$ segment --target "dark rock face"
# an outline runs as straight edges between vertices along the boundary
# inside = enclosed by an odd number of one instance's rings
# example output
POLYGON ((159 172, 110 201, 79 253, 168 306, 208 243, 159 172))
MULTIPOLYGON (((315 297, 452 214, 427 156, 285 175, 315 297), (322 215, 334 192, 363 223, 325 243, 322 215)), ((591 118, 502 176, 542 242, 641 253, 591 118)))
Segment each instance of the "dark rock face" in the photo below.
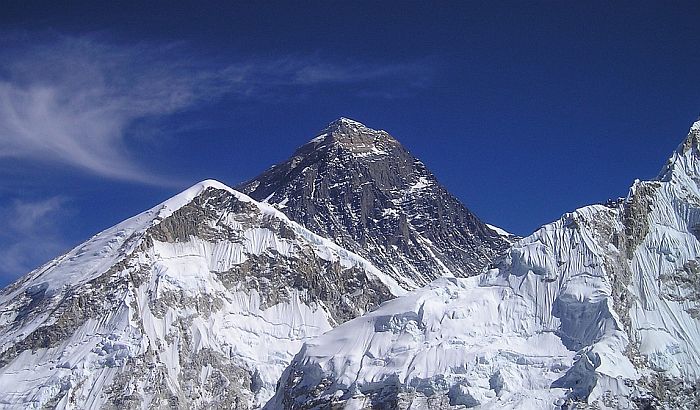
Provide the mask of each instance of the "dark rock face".
POLYGON ((415 158, 395 139, 386 132, 373 130, 359 123, 341 118, 328 126, 320 135, 298 149, 290 159, 269 169, 261 175, 237 188, 257 200, 272 204, 309 229, 370 260, 381 270, 393 276, 406 288, 420 286, 437 277, 452 274, 463 277, 476 275, 507 247, 509 241, 490 229, 444 188, 422 162, 415 158))
MULTIPOLYGON (((496 269, 482 275, 473 293, 455 297, 446 282, 437 281, 452 301, 484 301, 488 292, 510 288, 517 299, 503 292, 498 312, 533 312, 533 317, 515 323, 545 325, 537 333, 553 332, 561 346, 576 355, 543 367, 528 360, 507 360, 521 368, 553 368, 556 375, 546 386, 550 389, 565 389, 561 398, 533 408, 555 407, 565 409, 635 408, 642 409, 700 409, 700 356, 698 349, 700 320, 700 124, 698 120, 655 181, 635 181, 627 198, 575 210, 518 242, 493 264, 496 269), (506 309, 510 300, 529 300, 528 304, 506 309)), ((518 386, 518 406, 526 408, 524 398, 533 391, 528 383, 508 381, 510 370, 493 360, 487 361, 488 371, 471 373, 459 366, 445 364, 446 356, 432 352, 425 356, 421 346, 441 346, 443 342, 472 333, 473 319, 448 334, 450 314, 438 313, 441 342, 416 339, 429 334, 416 325, 395 343, 371 345, 386 329, 385 323, 435 309, 425 308, 434 296, 416 303, 411 298, 429 287, 384 305, 372 313, 307 342, 280 379, 276 396, 268 404, 268 409, 280 404, 284 408, 314 409, 343 407, 384 408, 461 408, 479 405, 486 407, 508 404, 506 385, 518 386), (367 347, 364 357, 351 345, 344 345, 352 353, 339 358, 338 348, 324 355, 323 347, 340 343, 346 335, 356 335, 369 328, 368 344, 355 343, 367 347), (382 372, 392 363, 428 363, 426 371, 401 374, 402 370, 382 372), (376 355, 376 351, 415 353, 404 358, 376 355), (334 366, 354 357, 363 357, 357 366, 334 366), (482 388, 498 401, 488 402, 490 396, 477 394, 480 376, 482 388), (422 388, 421 377, 430 377, 429 388, 422 388), (445 367, 438 370, 429 369, 436 361, 445 367), (419 340, 414 348, 404 340, 419 340), (483 375, 492 372, 486 384, 483 375)), ((508 338, 511 332, 502 326, 493 332, 498 339, 508 338)), ((489 308, 475 307, 473 317, 488 316, 489 308)), ((449 304, 437 297, 434 306, 449 304)), ((476 344, 467 341, 455 349, 476 344)), ((470 357, 463 351, 453 357, 470 357)), ((457 283, 471 280, 449 279, 457 283)), ((538 346, 527 344, 528 351, 538 346)), ((508 319, 498 324, 507 326, 508 319)))

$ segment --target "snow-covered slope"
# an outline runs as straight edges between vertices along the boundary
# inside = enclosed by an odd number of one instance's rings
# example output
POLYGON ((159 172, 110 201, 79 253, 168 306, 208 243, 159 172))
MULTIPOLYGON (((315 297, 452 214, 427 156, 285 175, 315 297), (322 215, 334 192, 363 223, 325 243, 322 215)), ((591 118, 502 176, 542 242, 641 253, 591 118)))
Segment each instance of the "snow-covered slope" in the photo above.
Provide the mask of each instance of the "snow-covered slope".
POLYGON ((587 407, 596 408, 699 408, 700 400, 700 250, 700 124, 699 120, 655 181, 635 182, 627 198, 614 204, 586 206, 514 243, 502 258, 480 276, 466 279, 442 278, 411 294, 385 303, 380 308, 307 342, 283 375, 274 398, 268 404, 269 408, 441 408, 473 407, 527 409, 587 407))
POLYGON ((32 272, 0 293, 0 408, 235 408, 242 409, 262 405, 272 394, 279 375, 305 341, 328 330, 333 326, 363 313, 378 302, 403 292, 399 285, 362 258, 306 230, 270 206, 259 203, 215 181, 204 181, 158 206, 101 233, 57 259, 32 272))
POLYGON ((415 289, 442 275, 464 277, 478 274, 490 261, 507 248, 510 237, 484 224, 441 185, 427 167, 385 131, 371 129, 360 123, 346 118, 340 118, 332 123, 316 137, 298 149, 290 159, 274 166, 259 176, 239 187, 241 191, 260 201, 272 204, 305 227, 363 256, 380 269, 393 277, 406 289, 415 289))

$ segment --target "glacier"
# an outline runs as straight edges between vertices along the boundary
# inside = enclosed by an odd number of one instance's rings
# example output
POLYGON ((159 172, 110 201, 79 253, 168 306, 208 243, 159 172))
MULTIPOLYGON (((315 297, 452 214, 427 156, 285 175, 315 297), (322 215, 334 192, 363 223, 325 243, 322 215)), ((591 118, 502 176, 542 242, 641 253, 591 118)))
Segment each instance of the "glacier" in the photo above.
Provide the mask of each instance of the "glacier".
POLYGON ((320 409, 325 408, 396 408, 407 409, 490 408, 530 409, 553 408, 697 408, 700 404, 700 303, 700 124, 698 120, 655 180, 634 182, 627 197, 604 205, 590 205, 569 213, 512 244, 502 257, 474 278, 441 278, 420 289, 381 305, 377 310, 348 322, 316 338, 308 340, 285 371, 268 408, 320 409))
POLYGON ((0 293, 0 408, 204 408, 259 408, 273 394, 276 382, 303 342, 373 307, 375 302, 406 293, 395 281, 375 268, 370 262, 299 226, 273 207, 258 202, 218 182, 209 180, 198 184, 159 205, 102 232, 62 256, 23 277, 0 293))
POLYGON ((206 180, 162 203, 99 234, 0 291, 0 408, 108 408, 366 409, 370 408, 429 409, 653 408, 692 409, 700 406, 700 149, 700 120, 696 123, 654 180, 634 182, 625 198, 576 209, 523 239, 479 220, 443 188, 426 167, 386 133, 342 117, 300 149, 288 160, 241 187, 260 201, 216 181, 206 180), (429 221, 448 215, 447 221, 437 227, 429 221), (394 154, 402 161, 388 161, 394 154))

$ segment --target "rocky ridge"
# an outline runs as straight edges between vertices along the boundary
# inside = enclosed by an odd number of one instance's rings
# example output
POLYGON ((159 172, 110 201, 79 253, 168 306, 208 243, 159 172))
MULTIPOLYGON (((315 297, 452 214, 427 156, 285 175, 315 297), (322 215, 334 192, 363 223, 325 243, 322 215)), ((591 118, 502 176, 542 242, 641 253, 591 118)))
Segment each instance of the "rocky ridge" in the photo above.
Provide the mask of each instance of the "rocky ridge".
POLYGON ((440 278, 424 288, 383 304, 380 308, 307 342, 285 371, 268 408, 318 409, 323 408, 509 408, 516 409, 563 408, 641 408, 691 409, 700 407, 697 385, 700 380, 700 276, 700 124, 698 120, 657 178, 651 181, 636 181, 623 201, 581 208, 515 242, 493 266, 476 278, 440 278))
POLYGON ((99 234, 64 255, 23 277, 0 293, 0 408, 233 408, 242 409, 260 407, 270 396, 281 373, 303 342, 369 310, 378 303, 403 292, 397 283, 360 257, 301 227, 279 212, 215 181, 205 181, 156 207, 99 234))
POLYGON ((385 131, 371 129, 360 123, 346 118, 342 118, 333 122, 316 137, 298 149, 290 159, 272 167, 259 176, 237 187, 241 191, 262 202, 271 204, 307 228, 370 260, 375 266, 393 277, 406 289, 415 289, 440 276, 468 277, 477 274, 508 247, 509 235, 503 235, 482 222, 440 184, 426 166, 385 131))

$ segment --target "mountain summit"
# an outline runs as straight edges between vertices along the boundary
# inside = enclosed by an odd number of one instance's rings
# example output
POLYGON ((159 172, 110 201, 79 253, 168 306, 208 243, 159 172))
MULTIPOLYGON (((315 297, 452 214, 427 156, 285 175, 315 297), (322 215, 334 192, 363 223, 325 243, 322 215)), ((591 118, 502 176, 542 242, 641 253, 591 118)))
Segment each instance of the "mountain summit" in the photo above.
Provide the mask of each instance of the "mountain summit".
POLYGON ((624 200, 611 204, 585 206, 515 242, 491 268, 475 278, 441 278, 423 288, 382 304, 379 308, 307 342, 282 376, 275 396, 266 406, 271 409, 372 408, 461 409, 470 407, 516 409, 698 409, 700 402, 700 237, 700 122, 695 123, 656 180, 635 182, 624 200))
POLYGON ((246 190, 269 203, 261 203, 216 181, 206 180, 153 208, 101 232, 69 252, 31 272, 0 292, 0 408, 258 408, 273 394, 276 382, 303 342, 376 308, 380 304, 441 275, 468 275, 479 270, 505 246, 505 239, 483 224, 442 188, 426 168, 386 132, 372 130, 352 120, 339 119, 295 153, 294 157, 246 185, 246 190), (287 215, 314 229, 316 233, 291 220, 287 215), (344 248, 323 236, 336 239, 344 248))
POLYGON ((299 409, 364 408, 462 409, 471 407, 524 409, 623 408, 692 409, 700 404, 700 122, 696 122, 655 180, 635 182, 624 200, 582 207, 520 240, 482 222, 439 184, 432 173, 389 134, 341 117, 296 151, 293 157, 241 187, 262 202, 213 180, 203 181, 155 207, 102 232, 0 291, 0 408, 142 408, 299 409))
POLYGON ((330 145, 334 145, 342 147, 352 153, 361 156, 373 153, 378 154, 382 151, 386 152, 387 144, 399 145, 399 142, 390 135, 384 131, 379 131, 371 129, 359 122, 346 118, 342 117, 330 123, 317 137, 310 141, 310 143, 319 146, 330 145))
POLYGON ((257 200, 273 205, 309 229, 372 261, 379 269, 392 276, 406 289, 417 288, 440 276, 475 276, 508 246, 508 238, 487 226, 441 185, 427 167, 386 131, 374 130, 354 120, 341 118, 332 122, 317 136, 299 148, 290 159, 272 167, 259 176, 236 188, 257 200))
POLYGON ((198 408, 247 409, 261 406, 272 394, 280 374, 306 338, 317 336, 342 322, 360 315, 385 300, 405 292, 396 283, 362 258, 306 230, 269 205, 262 204, 211 179, 198 184, 155 207, 98 234, 81 245, 32 272, 0 292, 0 408, 198 408))

